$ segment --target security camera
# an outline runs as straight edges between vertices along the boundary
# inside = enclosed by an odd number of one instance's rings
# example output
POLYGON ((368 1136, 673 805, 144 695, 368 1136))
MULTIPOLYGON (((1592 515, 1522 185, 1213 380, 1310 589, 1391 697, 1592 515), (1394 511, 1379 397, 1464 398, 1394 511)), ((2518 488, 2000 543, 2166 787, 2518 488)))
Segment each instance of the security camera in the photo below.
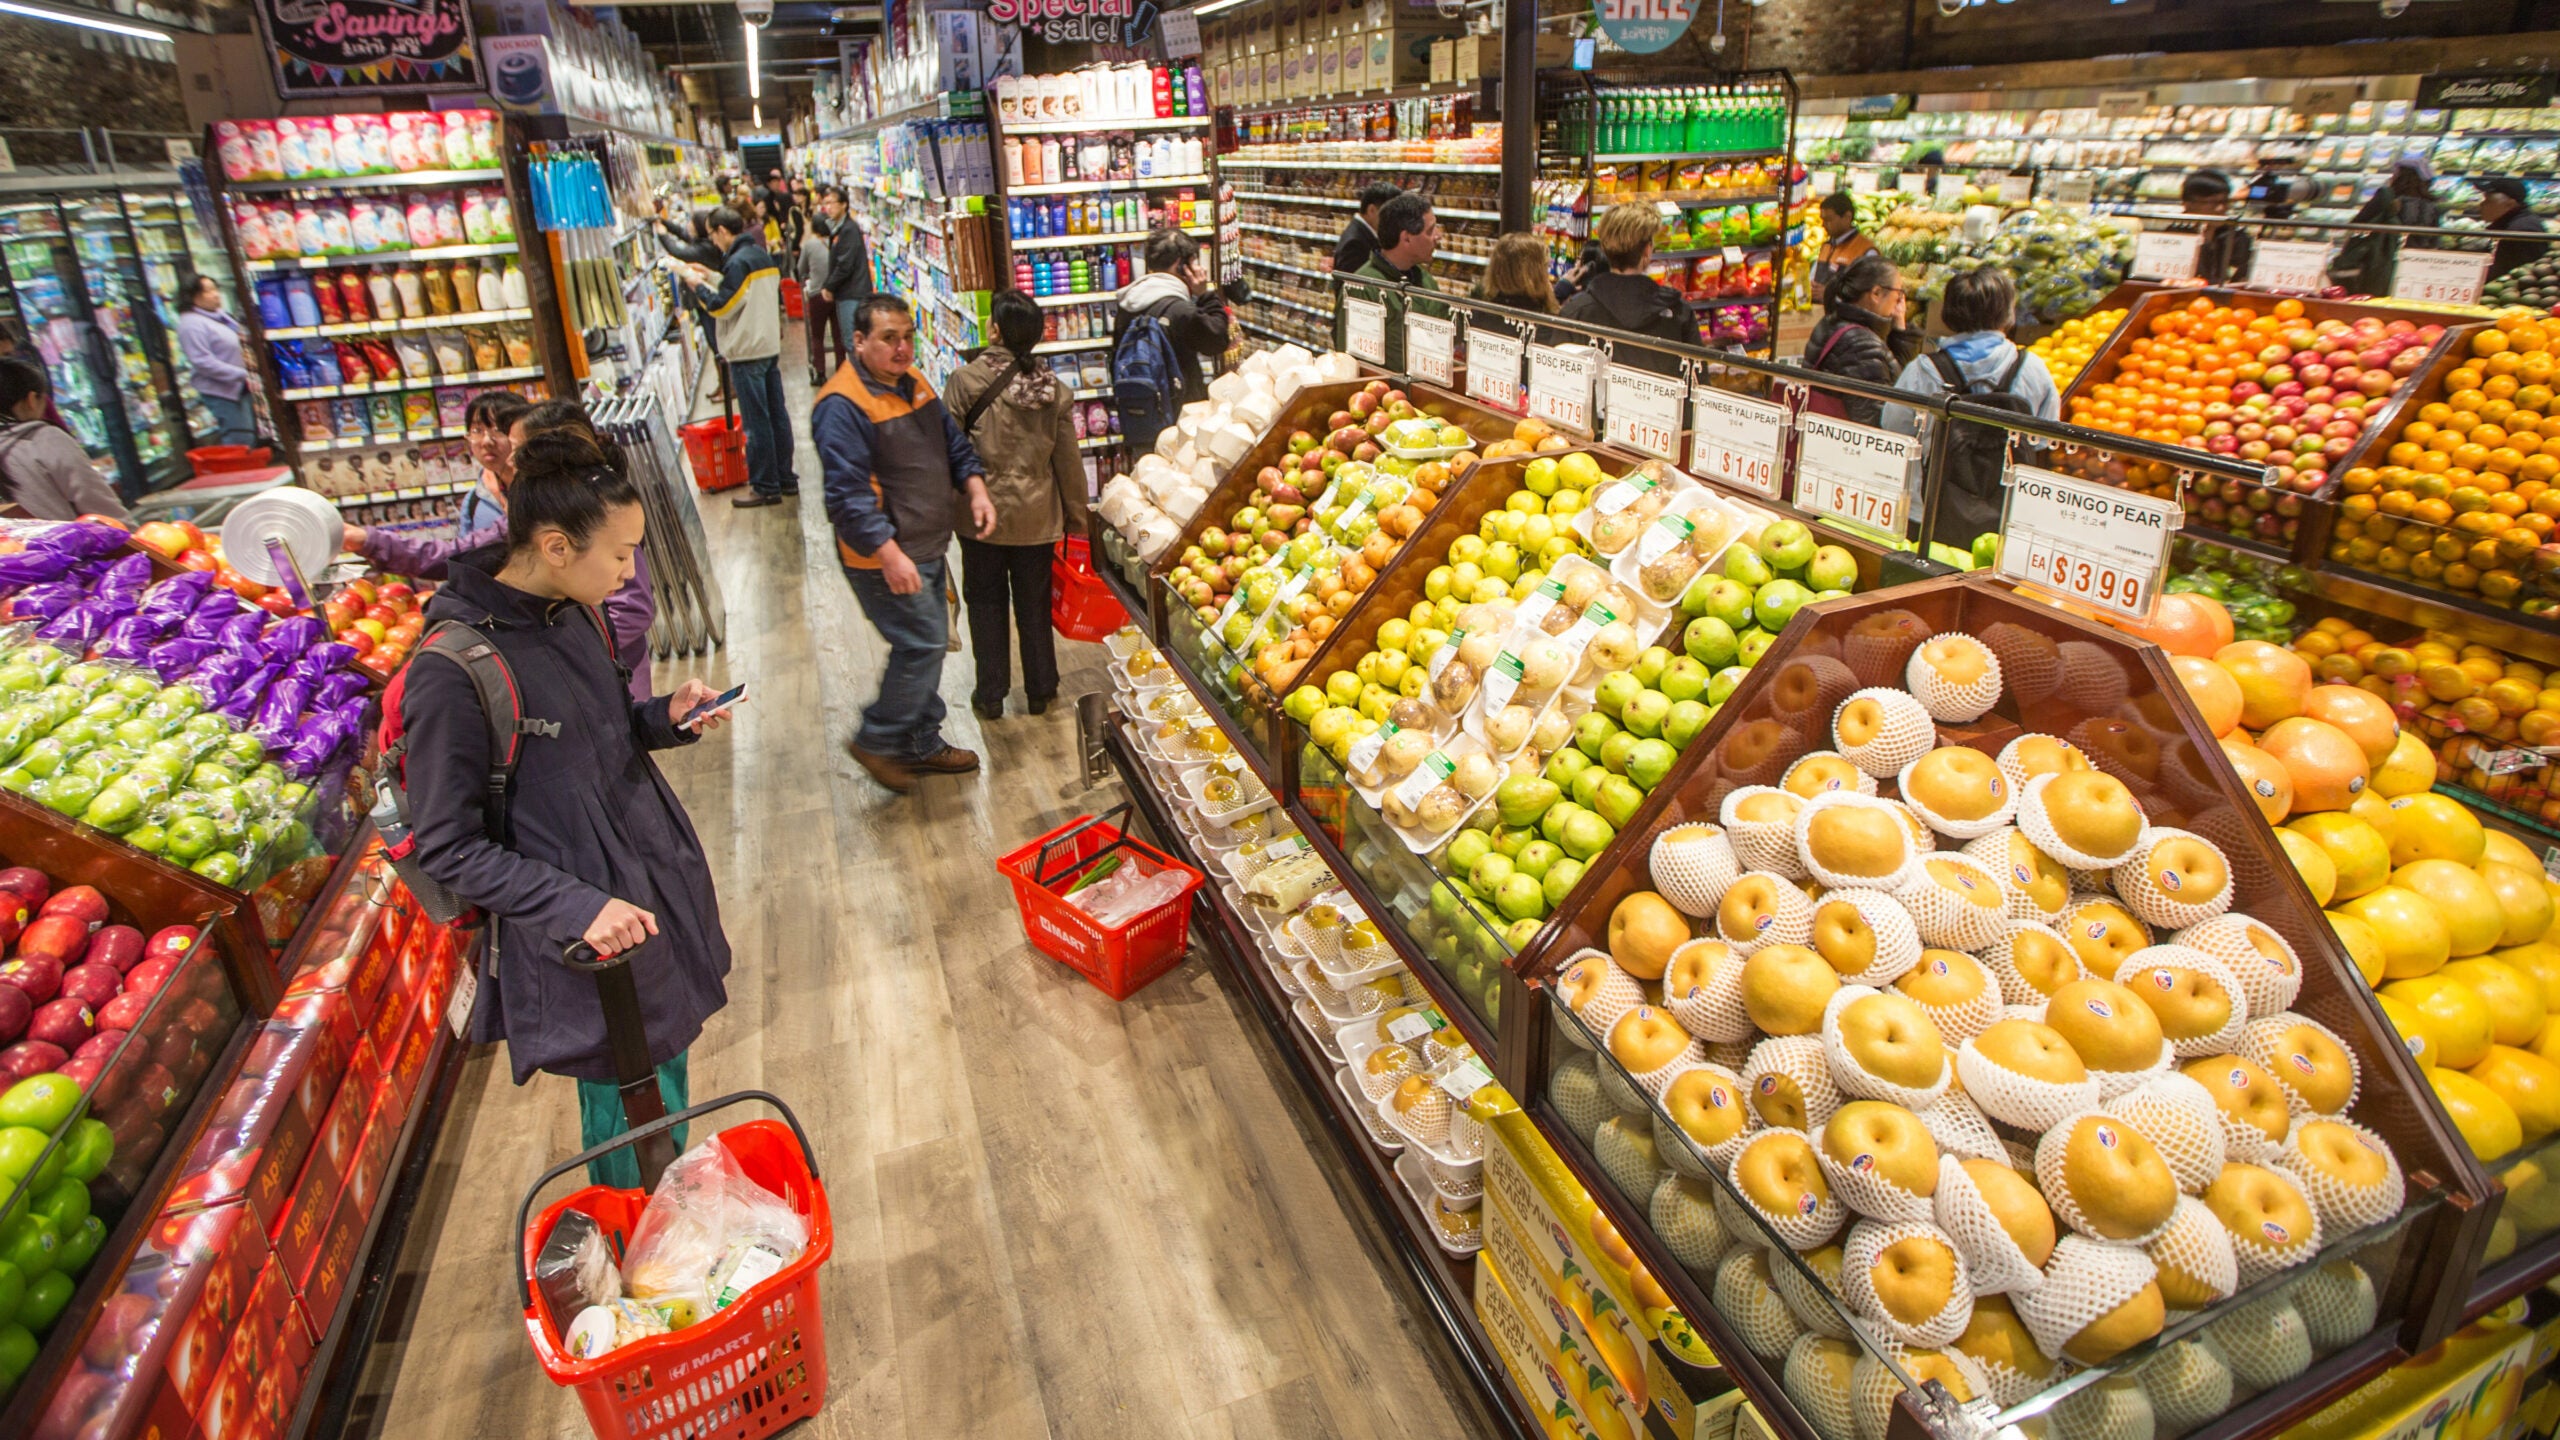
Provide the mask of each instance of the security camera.
POLYGON ((737 0, 737 7, 744 23, 762 28, 770 24, 774 11, 774 0, 737 0))
POLYGON ((1937 0, 1937 9, 1942 16, 1951 17, 1961 14, 1968 6, 1968 0, 1937 0))

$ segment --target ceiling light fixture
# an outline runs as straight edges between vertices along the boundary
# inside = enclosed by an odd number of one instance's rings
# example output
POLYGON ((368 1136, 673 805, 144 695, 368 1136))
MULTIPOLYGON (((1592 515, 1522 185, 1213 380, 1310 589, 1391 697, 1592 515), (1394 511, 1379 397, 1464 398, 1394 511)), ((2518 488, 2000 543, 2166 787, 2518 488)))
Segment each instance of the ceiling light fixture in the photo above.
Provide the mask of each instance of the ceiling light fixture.
POLYGON ((132 38, 174 45, 173 35, 164 30, 126 23, 100 15, 72 9, 57 9, 24 4, 14 0, 0 0, 0 12, 88 28, 132 38))
POLYGON ((1243 4, 1246 0, 1208 0, 1210 2, 1193 7, 1195 17, 1215 14, 1243 4))
POLYGON ((748 86, 751 98, 761 98, 760 51, 757 26, 749 24, 744 26, 748 86))

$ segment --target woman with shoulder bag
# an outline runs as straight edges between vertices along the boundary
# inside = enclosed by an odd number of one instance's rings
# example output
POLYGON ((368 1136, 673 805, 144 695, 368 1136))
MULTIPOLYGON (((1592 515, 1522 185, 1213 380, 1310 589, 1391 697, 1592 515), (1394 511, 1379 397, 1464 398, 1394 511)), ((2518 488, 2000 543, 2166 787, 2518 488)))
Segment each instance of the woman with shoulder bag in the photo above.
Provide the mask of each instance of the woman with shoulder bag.
MULTIPOLYGON (((1898 371, 1921 351, 1921 338, 1904 324, 1909 304, 1897 268, 1880 252, 1870 250, 1830 280, 1825 291, 1826 314, 1807 338, 1802 362, 1813 371, 1885 385, 1893 385, 1898 371)), ((1808 407, 1817 413, 1869 425, 1877 424, 1884 407, 1881 400, 1815 389, 1808 407)))
POLYGON ((982 720, 1000 719, 1011 684, 1007 624, 1008 604, 1020 644, 1029 712, 1042 715, 1056 697, 1059 681, 1050 614, 1052 549, 1070 527, 1081 534, 1087 521, 1086 480, 1073 423, 1073 396, 1033 350, 1044 332, 1040 307, 1017 290, 997 293, 990 308, 998 339, 952 377, 944 397, 986 466, 986 484, 998 518, 993 533, 982 539, 961 534, 962 593, 977 671, 971 707, 982 720))
MULTIPOLYGON (((661 1092, 670 1113, 686 1105, 686 1050, 723 1005, 730 958, 707 861, 687 814, 648 753, 691 743, 723 718, 714 714, 687 728, 677 721, 716 693, 701 680, 688 680, 670 696, 634 702, 609 647, 598 608, 629 578, 645 525, 640 494, 583 435, 565 430, 532 438, 517 449, 504 542, 456 556, 425 613, 431 625, 466 625, 495 648, 518 695, 525 732, 501 813, 490 813, 491 724, 470 671, 423 646, 398 679, 404 782, 418 867, 461 900, 486 912, 491 923, 469 1035, 476 1043, 505 1039, 517 1084, 540 1070, 578 1080, 583 1148, 617 1137, 627 1127, 594 979, 563 964, 565 949, 581 939, 606 957, 627 955, 661 1092)), ((637 1186, 637 1163, 627 1148, 589 1166, 596 1184, 637 1186)))

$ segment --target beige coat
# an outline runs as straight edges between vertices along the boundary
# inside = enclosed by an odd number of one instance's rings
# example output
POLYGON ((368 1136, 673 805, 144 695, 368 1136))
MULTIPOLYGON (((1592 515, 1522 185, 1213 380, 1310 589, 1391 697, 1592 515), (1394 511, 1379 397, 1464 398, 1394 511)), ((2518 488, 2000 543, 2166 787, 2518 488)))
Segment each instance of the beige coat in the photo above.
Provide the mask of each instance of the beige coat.
MULTIPOLYGON (((969 437, 986 468, 986 484, 998 517, 988 543, 1019 546, 1052 544, 1071 527, 1081 534, 1086 522, 1085 476, 1074 429, 1070 390, 1045 369, 1019 373, 980 415, 969 437)), ((1012 362, 1011 352, 991 345, 976 359, 952 375, 943 397, 955 421, 961 420, 1012 362)))

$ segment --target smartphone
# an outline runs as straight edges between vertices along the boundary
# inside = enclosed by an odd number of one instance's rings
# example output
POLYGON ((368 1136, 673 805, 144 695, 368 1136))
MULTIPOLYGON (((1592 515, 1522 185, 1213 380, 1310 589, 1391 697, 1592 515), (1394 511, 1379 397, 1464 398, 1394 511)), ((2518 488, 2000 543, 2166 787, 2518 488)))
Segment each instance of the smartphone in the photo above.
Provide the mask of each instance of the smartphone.
POLYGON ((728 710, 746 697, 747 685, 743 682, 737 686, 716 696, 697 707, 679 721, 679 728, 689 728, 713 714, 728 710))

